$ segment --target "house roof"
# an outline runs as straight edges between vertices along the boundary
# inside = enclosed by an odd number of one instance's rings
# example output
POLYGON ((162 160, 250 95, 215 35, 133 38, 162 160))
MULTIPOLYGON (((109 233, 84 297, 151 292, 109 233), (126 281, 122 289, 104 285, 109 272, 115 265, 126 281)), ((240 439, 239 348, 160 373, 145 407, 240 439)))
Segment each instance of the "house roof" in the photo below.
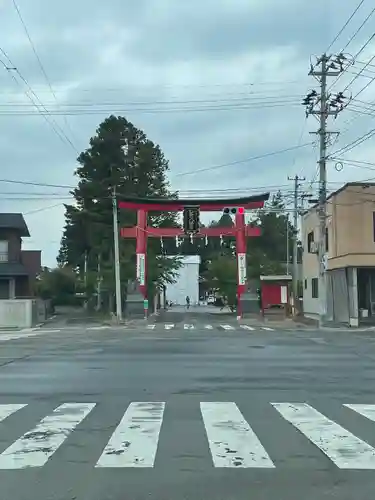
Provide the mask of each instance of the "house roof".
POLYGON ((30 235, 29 231, 23 216, 21 213, 0 213, 0 229, 14 229, 19 231, 21 237, 29 237, 30 235))
POLYGON ((3 277, 22 276, 26 276, 29 274, 26 268, 23 264, 15 262, 14 263, 10 262, 6 263, 0 263, 0 278, 3 277))

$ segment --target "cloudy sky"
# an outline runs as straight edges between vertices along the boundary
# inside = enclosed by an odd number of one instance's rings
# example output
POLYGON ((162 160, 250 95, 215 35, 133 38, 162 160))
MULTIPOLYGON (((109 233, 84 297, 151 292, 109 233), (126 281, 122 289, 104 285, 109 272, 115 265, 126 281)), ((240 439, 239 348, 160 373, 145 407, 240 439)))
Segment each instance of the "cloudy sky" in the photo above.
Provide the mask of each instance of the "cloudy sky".
MULTIPOLYGON (((308 74, 310 62, 326 50, 359 4, 359 0, 282 0, 75 0, 16 0, 0 0, 0 153, 1 157, 0 210, 4 212, 23 212, 32 234, 24 248, 42 248, 44 265, 54 266, 64 223, 63 202, 69 202, 68 187, 75 185, 76 154, 85 149, 98 124, 111 113, 124 115, 161 146, 170 162, 172 186, 186 196, 197 195, 202 189, 209 194, 243 194, 280 188, 288 195, 292 187, 288 177, 297 174, 306 178, 302 188, 316 193, 316 163, 318 151, 316 145, 304 145, 316 139, 308 132, 316 130, 318 123, 312 116, 306 121, 301 99, 318 83, 308 74)), ((372 129, 374 120, 370 103, 375 102, 375 60, 365 67, 375 52, 375 40, 371 40, 340 79, 331 78, 332 92, 346 90, 345 95, 353 97, 370 83, 335 121, 331 120, 330 129, 342 132, 330 151, 338 150, 372 129)), ((372 152, 373 138, 337 156, 349 160, 338 173, 333 162, 328 163, 329 189, 337 188, 346 181, 375 178, 375 166, 360 162, 374 162, 372 152)), ((344 48, 349 58, 357 54, 372 36, 375 14, 345 46, 374 8, 370 0, 365 0, 356 14, 329 50, 335 54, 344 48)))

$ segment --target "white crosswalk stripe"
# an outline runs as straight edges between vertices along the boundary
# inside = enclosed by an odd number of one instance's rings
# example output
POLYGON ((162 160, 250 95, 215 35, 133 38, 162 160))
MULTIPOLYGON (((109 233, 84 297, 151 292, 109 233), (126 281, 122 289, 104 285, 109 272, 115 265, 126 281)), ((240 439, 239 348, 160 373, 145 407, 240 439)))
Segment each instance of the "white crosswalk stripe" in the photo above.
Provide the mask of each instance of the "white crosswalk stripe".
POLYGON ((274 464, 263 447, 256 435, 244 418, 235 403, 217 402, 207 403, 200 403, 202 416, 204 421, 212 457, 215 467, 242 468, 258 467, 263 468, 273 468, 274 464))
POLYGON ((148 324, 147 326, 147 330, 148 329, 150 330, 155 329, 156 325, 157 324, 148 324))
POLYGON ((230 325, 224 324, 225 325, 221 325, 219 326, 226 330, 234 330, 234 327, 230 325))
POLYGON ((87 328, 87 330, 94 331, 102 330, 106 330, 112 328, 109 326, 103 325, 101 326, 95 326, 87 328))
POLYGON ((375 469, 375 449, 365 442, 360 439, 307 404, 273 403, 273 405, 279 413, 302 433, 337 465, 340 469, 375 469))
POLYGON ((207 329, 211 329, 209 330, 213 329, 213 326, 211 325, 205 325, 204 328, 207 329))
MULTIPOLYGON (((149 468, 158 467, 164 457, 157 455, 160 440, 165 436, 168 440, 168 425, 163 424, 166 402, 132 402, 124 412, 118 416, 117 425, 111 433, 105 430, 107 426, 103 425, 104 442, 102 450, 98 450, 92 465, 98 468, 149 468)), ((258 436, 251 425, 251 419, 247 420, 234 402, 200 402, 201 417, 196 424, 206 431, 205 443, 207 458, 215 468, 253 468, 272 469, 278 467, 278 463, 266 449, 264 443, 264 434, 258 436)), ((306 447, 309 442, 322 451, 331 462, 341 469, 375 470, 375 449, 367 443, 339 424, 330 419, 306 403, 295 403, 281 402, 269 404, 276 410, 268 425, 273 426, 272 418, 293 426, 295 432, 299 431, 306 439, 306 447)), ((72 440, 78 424, 84 430, 89 424, 87 417, 95 409, 96 403, 64 403, 42 419, 36 426, 11 443, 0 455, 0 470, 24 469, 44 466, 50 460, 64 460, 64 453, 58 458, 53 456, 60 447, 67 445, 66 441, 73 433, 72 440)), ((24 409, 28 404, 0 404, 0 443, 5 443, 12 424, 13 415, 24 409)), ((375 422, 375 404, 344 404, 343 406, 375 422)), ((181 454, 181 443, 174 444, 181 454)), ((184 420, 180 422, 182 434, 184 431, 184 420)), ((171 424, 178 427, 179 421, 171 424)), ((20 415, 23 419, 27 413, 20 415)))
POLYGON ((95 403, 67 403, 56 408, 52 414, 42 419, 38 425, 32 430, 13 443, 10 447, 0 454, 0 469, 18 469, 43 466, 52 455, 62 444, 70 433, 88 414, 94 407, 95 403))
POLYGON ((194 325, 190 324, 184 324, 184 330, 194 329, 195 328, 194 325))
POLYGON ((345 406, 358 413, 370 420, 375 422, 375 405, 355 404, 346 404, 343 406, 345 406))
POLYGON ((162 425, 165 403, 163 402, 131 403, 98 461, 96 467, 153 467, 158 444, 160 430, 162 425))
POLYGON ((21 409, 27 405, 25 404, 4 404, 0 405, 0 422, 1 422, 17 411, 21 409))
POLYGON ((240 325, 240 328, 247 330, 255 331, 254 330, 254 328, 248 325, 240 325))

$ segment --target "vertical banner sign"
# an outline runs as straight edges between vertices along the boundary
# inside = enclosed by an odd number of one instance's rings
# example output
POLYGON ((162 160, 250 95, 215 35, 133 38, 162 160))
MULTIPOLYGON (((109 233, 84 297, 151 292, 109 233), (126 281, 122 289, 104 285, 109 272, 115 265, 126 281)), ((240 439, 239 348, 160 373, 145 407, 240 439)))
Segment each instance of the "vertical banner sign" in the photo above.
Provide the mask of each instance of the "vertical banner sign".
POLYGON ((241 285, 246 285, 247 276, 246 267, 246 254, 244 253, 238 253, 238 284, 241 285))
POLYGON ((145 254, 137 254, 137 272, 136 276, 139 281, 140 285, 145 285, 145 254))

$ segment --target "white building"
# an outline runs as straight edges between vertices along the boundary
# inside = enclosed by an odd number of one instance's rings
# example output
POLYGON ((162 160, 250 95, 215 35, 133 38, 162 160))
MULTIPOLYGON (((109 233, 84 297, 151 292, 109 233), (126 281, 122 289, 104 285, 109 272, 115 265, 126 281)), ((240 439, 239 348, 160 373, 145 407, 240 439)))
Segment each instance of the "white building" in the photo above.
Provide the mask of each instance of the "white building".
POLYGON ((176 282, 172 284, 167 284, 166 291, 166 299, 176 305, 185 305, 186 301, 186 296, 189 296, 191 306, 199 303, 199 274, 200 256, 185 256, 180 258, 182 265, 178 271, 177 270, 178 276, 176 282))

